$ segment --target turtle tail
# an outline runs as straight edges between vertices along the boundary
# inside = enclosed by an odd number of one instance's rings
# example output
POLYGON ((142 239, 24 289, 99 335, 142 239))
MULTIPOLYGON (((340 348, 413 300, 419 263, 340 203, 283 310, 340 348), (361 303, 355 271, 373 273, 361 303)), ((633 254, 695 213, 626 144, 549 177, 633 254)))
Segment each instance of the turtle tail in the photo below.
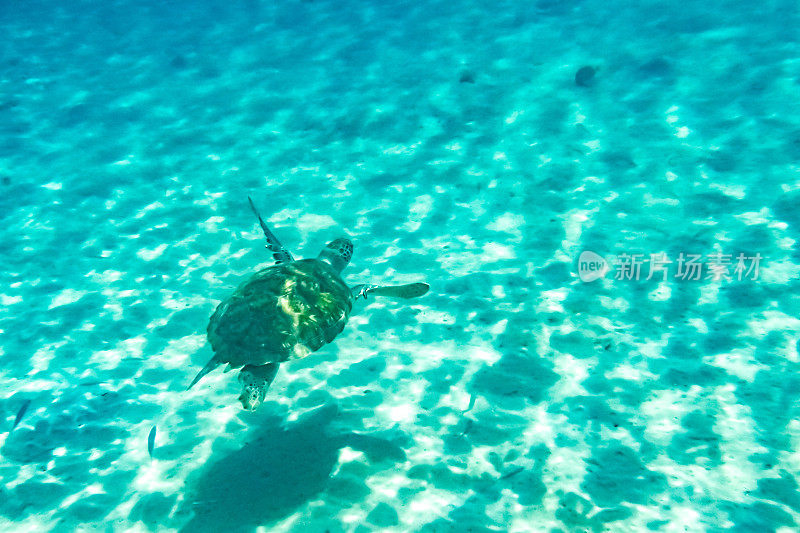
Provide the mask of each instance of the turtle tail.
POLYGON ((186 390, 190 390, 200 379, 213 370, 218 367, 221 363, 215 355, 205 366, 202 370, 200 370, 186 390))

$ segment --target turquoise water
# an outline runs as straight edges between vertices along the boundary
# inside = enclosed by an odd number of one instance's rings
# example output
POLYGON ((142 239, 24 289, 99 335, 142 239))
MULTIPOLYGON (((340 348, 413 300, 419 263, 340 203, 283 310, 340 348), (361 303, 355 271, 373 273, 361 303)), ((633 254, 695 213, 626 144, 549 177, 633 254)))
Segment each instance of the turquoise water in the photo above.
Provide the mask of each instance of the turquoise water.
POLYGON ((798 373, 800 186, 800 18, 797 2, 624 2, 591 0, 366 2, 310 0, 187 3, 42 1, 0 3, 0 510, 0 529, 10 531, 597 531, 796 531, 800 526, 800 377, 798 373), (262 405, 252 413, 241 408, 236 373, 212 372, 187 393, 186 387, 212 355, 204 331, 216 306, 252 273, 273 263, 246 197, 256 202, 273 232, 296 257, 316 257, 326 242, 345 234, 356 244, 353 259, 343 274, 348 284, 429 282, 429 294, 408 302, 376 297, 359 302, 337 340, 308 357, 283 364, 262 405), (702 269, 698 279, 679 274, 691 255, 702 269))

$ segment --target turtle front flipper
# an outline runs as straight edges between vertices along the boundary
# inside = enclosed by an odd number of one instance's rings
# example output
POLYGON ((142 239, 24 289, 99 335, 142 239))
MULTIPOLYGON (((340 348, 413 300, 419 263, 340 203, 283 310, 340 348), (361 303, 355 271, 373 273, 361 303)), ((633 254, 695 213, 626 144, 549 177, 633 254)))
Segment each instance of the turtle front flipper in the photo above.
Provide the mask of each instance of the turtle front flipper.
POLYGON ((354 299, 362 298, 366 299, 368 294, 398 298, 407 299, 419 297, 427 293, 429 289, 429 284, 421 282, 394 286, 360 285, 356 286, 351 289, 354 299))
POLYGON ((269 363, 262 365, 247 365, 241 369, 238 379, 242 386, 242 392, 239 398, 244 408, 253 411, 263 402, 267 391, 270 385, 274 379, 279 367, 279 363, 269 363))
POLYGON ((294 260, 291 254, 280 242, 274 234, 270 231, 254 204, 251 198, 248 196, 249 203, 251 208, 257 217, 260 225, 267 241, 266 248, 271 251, 276 262, 276 264, 287 263, 294 260))
POLYGON ((199 380, 207 374, 212 371, 222 363, 215 355, 205 366, 196 376, 186 390, 190 390, 199 380))

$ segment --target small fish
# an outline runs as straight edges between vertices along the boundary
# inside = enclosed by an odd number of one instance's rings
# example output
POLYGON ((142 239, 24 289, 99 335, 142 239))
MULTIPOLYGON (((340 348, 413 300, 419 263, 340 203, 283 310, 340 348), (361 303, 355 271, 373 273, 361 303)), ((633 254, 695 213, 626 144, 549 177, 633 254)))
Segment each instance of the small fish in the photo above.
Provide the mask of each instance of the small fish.
POLYGON ((156 430, 156 426, 153 426, 149 433, 148 438, 148 451, 151 458, 152 460, 153 456, 153 453, 155 444, 156 430))
POLYGON ((510 478, 524 471, 524 467, 519 467, 512 470, 501 476, 500 477, 501 480, 510 478))
POLYGON ((16 416, 14 423, 12 427, 12 431, 16 428, 24 416, 31 402, 31 399, 25 399, 22 404, 16 416))
POLYGON ((589 66, 583 66, 576 72, 575 77, 575 81, 576 85, 584 87, 590 87, 593 83, 595 77, 596 71, 595 67, 589 66))
POLYGON ((468 407, 463 413, 465 413, 469 411, 474 407, 476 399, 474 394, 472 394, 471 393, 469 402, 468 407))

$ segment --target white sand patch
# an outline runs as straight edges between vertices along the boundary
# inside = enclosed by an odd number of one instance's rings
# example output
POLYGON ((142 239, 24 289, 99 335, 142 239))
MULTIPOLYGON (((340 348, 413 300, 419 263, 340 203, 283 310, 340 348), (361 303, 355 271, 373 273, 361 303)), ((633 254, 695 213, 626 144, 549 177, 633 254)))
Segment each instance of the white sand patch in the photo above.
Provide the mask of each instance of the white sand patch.
POLYGON ((552 312, 557 313, 563 313, 564 309, 561 303, 566 299, 568 292, 566 289, 554 289, 543 291, 539 294, 539 300, 537 304, 537 312, 542 313, 548 313, 552 312))
MULTIPOLYGON (((200 228, 199 232, 206 233, 216 233, 220 231, 228 231, 225 217, 219 216, 211 216, 205 221, 199 224, 200 228)), ((162 244, 159 248, 166 248, 166 244, 162 244)))
POLYGON ((151 261, 161 256, 167 248, 167 243, 163 243, 155 248, 151 249, 143 248, 137 251, 137 256, 146 261, 151 261))
POLYGON ((84 291, 71 289, 64 289, 52 299, 48 309, 51 310, 58 307, 71 304, 81 299, 88 291, 84 291))
POLYGON ((463 208, 471 212, 472 216, 475 218, 480 218, 487 212, 484 200, 475 199, 468 203, 456 203, 456 206, 463 208))
MULTIPOLYGON (((710 305, 718 303, 719 293, 721 285, 719 281, 704 283, 700 288, 700 297, 698 301, 698 305, 710 305)), ((693 281, 687 280, 682 283, 697 283, 700 281, 693 281)))
MULTIPOLYGON (((391 245, 387 245, 384 251, 381 256, 381 260, 387 260, 399 254, 404 252, 405 250, 393 244, 389 244, 391 245)), ((394 272, 393 268, 391 272, 394 272)))
POLYGON ((664 390, 651 392, 650 397, 641 404, 640 413, 635 417, 645 428, 645 435, 649 441, 660 446, 666 447, 674 435, 682 429, 680 421, 695 405, 695 401, 700 393, 700 387, 692 387, 688 394, 678 390, 664 390))
POLYGON ((598 139, 593 139, 582 144, 588 149, 589 152, 596 152, 602 149, 602 144, 600 140, 598 139))
POLYGON ((719 445, 724 463, 717 469, 719 483, 714 483, 711 488, 715 498, 743 501, 746 495, 755 490, 759 478, 757 466, 749 460, 754 454, 767 452, 766 448, 756 442, 758 432, 749 413, 749 408, 738 403, 734 393, 735 386, 727 384, 714 389, 714 395, 722 406, 718 413, 714 431, 722 437, 719 445))
POLYGON ((491 290, 491 293, 494 298, 501 299, 506 297, 506 294, 504 289, 503 286, 499 285, 494 285, 491 290))
POLYGON ((623 342, 628 345, 636 346, 639 354, 646 358, 664 358, 663 351, 670 338, 670 334, 665 332, 660 338, 650 339, 641 339, 637 341, 632 335, 626 335, 623 342))
POLYGON ((186 279, 190 278, 192 272, 200 268, 204 268, 218 266, 220 262, 231 257, 231 247, 230 243, 225 243, 220 248, 217 253, 209 255, 205 255, 197 253, 189 253, 187 259, 179 259, 178 263, 181 267, 181 275, 178 279, 186 279))
POLYGON ((139 219, 145 216, 151 211, 164 208, 164 205, 160 202, 154 202, 146 206, 135 215, 134 218, 139 219))
POLYGON ((575 447, 559 447, 551 448, 552 454, 546 459, 546 467, 542 473, 542 482, 549 486, 558 486, 564 491, 569 491, 586 496, 581 487, 586 470, 586 461, 590 453, 590 447, 582 442, 575 447))
POLYGON ((655 379, 658 377, 646 369, 646 364, 643 360, 639 365, 627 364, 622 364, 605 373, 605 377, 609 379, 621 379, 633 382, 642 382, 655 379))
POLYGON ((425 491, 419 493, 413 497, 409 504, 409 509, 416 519, 413 524, 429 522, 433 517, 441 517, 445 516, 450 507, 456 504, 460 498, 451 492, 431 487, 427 487, 425 491), (415 521, 420 519, 420 522, 415 521))
POLYGON ((487 229, 492 231, 505 232, 515 236, 516 238, 520 239, 522 235, 520 227, 521 228, 525 226, 525 217, 520 214, 510 213, 508 212, 495 219, 487 225, 487 229))
POLYGON ((456 320, 455 316, 447 312, 427 309, 416 316, 419 323, 424 323, 435 324, 450 325, 455 324, 456 320))
POLYGON ((328 215, 308 214, 308 213, 300 216, 296 223, 297 227, 302 231, 308 233, 314 233, 318 231, 337 226, 336 221, 328 215))
POLYGON ((405 424, 411 423, 415 419, 417 411, 417 405, 407 404, 394 405, 386 408, 381 407, 376 410, 378 414, 383 416, 388 420, 394 423, 405 424))
POLYGON ((590 210, 580 209, 574 209, 558 216, 562 221, 563 227, 565 231, 565 238, 562 242, 562 247, 563 251, 567 256, 572 257, 576 256, 581 243, 581 235, 584 230, 591 228, 594 224, 593 215, 597 212, 599 208, 595 208, 590 210))
POLYGON ((661 281, 655 289, 648 294, 648 299, 655 301, 665 301, 670 299, 671 295, 671 288, 668 282, 661 281))
POLYGON ((402 229, 411 233, 417 231, 421 226, 423 221, 429 214, 433 205, 433 198, 429 195, 421 195, 415 199, 409 208, 409 214, 405 223, 403 224, 402 229))
POLYGON ((722 353, 702 358, 709 364, 725 369, 730 374, 736 376, 745 381, 752 382, 756 374, 761 370, 767 368, 765 365, 759 364, 754 360, 752 348, 743 348, 734 350, 728 353, 722 353))
POLYGON ((773 260, 765 261, 762 260, 758 270, 758 280, 754 280, 755 270, 746 279, 751 282, 757 281, 776 284, 785 284, 800 277, 800 265, 794 263, 788 260, 783 260, 777 261, 773 260))
POLYGON ((643 203, 645 207, 652 207, 660 205, 672 206, 676 206, 680 204, 680 202, 677 198, 671 197, 667 197, 661 198, 653 196, 651 193, 646 192, 643 196, 643 203))
POLYGON ((687 320, 687 324, 696 329, 698 333, 702 334, 706 334, 709 332, 709 328, 706 322, 702 318, 694 317, 687 320))
POLYGON ((112 270, 105 270, 99 273, 93 270, 85 275, 94 283, 102 285, 109 285, 123 278, 124 273, 117 270, 112 270))
POLYGON ((770 309, 752 316, 751 320, 747 321, 748 327, 748 333, 755 338, 759 338, 764 336, 773 331, 779 332, 788 331, 796 332, 800 330, 800 318, 788 315, 778 310, 770 309))
POLYGON ((52 531, 55 523, 51 516, 55 513, 49 513, 45 515, 39 515, 27 516, 23 518, 18 518, 14 520, 10 520, 4 517, 0 517, 0 529, 7 531, 52 531))
POLYGON ((11 296, 4 294, 0 294, 0 305, 7 307, 22 302, 24 299, 20 296, 11 296))
POLYGON ((189 297, 184 297, 178 292, 166 289, 161 289, 160 291, 161 299, 161 305, 164 309, 173 310, 181 310, 195 306, 201 306, 207 304, 209 301, 208 297, 200 294, 195 294, 189 297))
POLYGON ((146 342, 146 337, 134 337, 136 338, 127 339, 118 343, 115 348, 93 352, 89 359, 89 363, 96 368, 103 370, 110 370, 118 367, 123 360, 131 358, 141 358, 143 351, 143 347, 146 342))
POLYGON ((496 242, 491 242, 483 245, 484 262, 489 263, 502 260, 515 259, 516 255, 513 247, 496 242))
POLYGON ((494 337, 498 336, 502 334, 506 331, 508 323, 508 319, 502 319, 490 327, 489 331, 494 337))
MULTIPOLYGON (((205 334, 195 334, 182 337, 178 339, 170 340, 167 347, 164 351, 157 359, 157 367, 162 368, 176 369, 180 368, 183 369, 190 365, 193 354, 205 347, 207 343, 205 334)), ((212 354, 209 351, 209 360, 212 354)))
POLYGON ((710 188, 718 190, 724 194, 733 198, 740 200, 745 198, 748 186, 744 184, 720 183, 710 183, 710 188))
POLYGON ((407 145, 396 145, 388 147, 383 149, 383 153, 387 155, 413 155, 416 150, 421 144, 420 142, 407 145))
POLYGON ((553 370, 559 375, 559 380, 552 386, 548 392, 548 397, 549 401, 553 402, 574 396, 580 396, 588 394, 582 384, 583 381, 588 378, 591 373, 593 368, 597 365, 597 358, 592 358, 578 359, 569 354, 560 354, 555 356, 553 360, 554 366, 553 370))
POLYGON ((30 375, 34 375, 39 372, 43 372, 49 369, 52 361, 54 360, 56 350, 65 344, 67 341, 57 342, 58 343, 45 344, 39 347, 32 355, 30 359, 31 369, 30 375))

